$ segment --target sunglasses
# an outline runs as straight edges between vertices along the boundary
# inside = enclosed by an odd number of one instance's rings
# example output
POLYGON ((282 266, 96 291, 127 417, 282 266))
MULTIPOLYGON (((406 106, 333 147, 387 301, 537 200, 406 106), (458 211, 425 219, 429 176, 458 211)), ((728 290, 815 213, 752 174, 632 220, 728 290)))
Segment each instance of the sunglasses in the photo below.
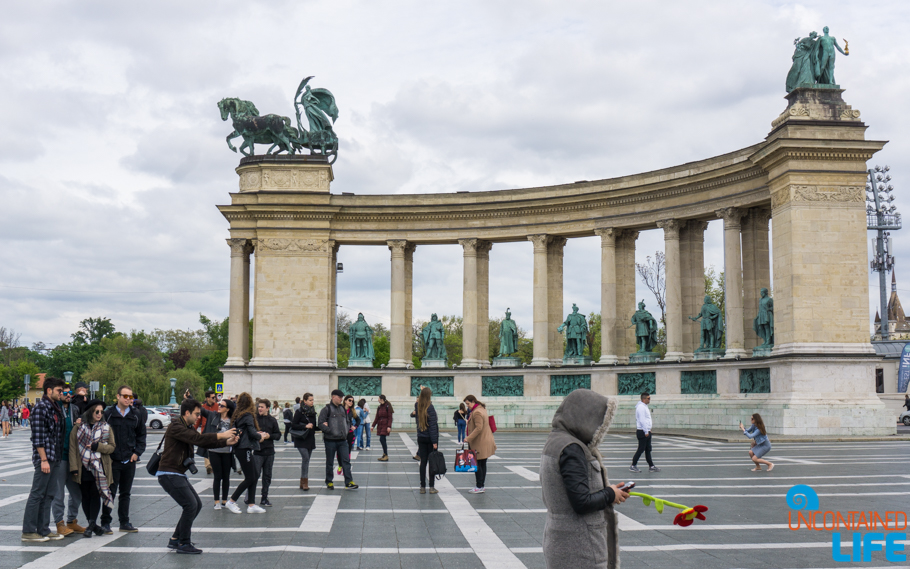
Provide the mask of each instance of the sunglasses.
POLYGON ((218 407, 225 407, 225 408, 227 407, 226 404, 222 403, 220 403, 219 402, 218 407))
POLYGON ((121 397, 128 400, 133 400, 135 397, 132 395, 121 395, 123 394, 119 395, 121 397))

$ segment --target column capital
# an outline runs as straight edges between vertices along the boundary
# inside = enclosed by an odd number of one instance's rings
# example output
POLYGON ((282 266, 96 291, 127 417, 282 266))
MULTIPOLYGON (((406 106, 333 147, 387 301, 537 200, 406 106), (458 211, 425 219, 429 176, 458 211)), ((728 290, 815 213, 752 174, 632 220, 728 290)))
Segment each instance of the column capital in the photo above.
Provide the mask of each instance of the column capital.
POLYGON ((468 238, 464 239, 458 239, 458 243, 463 247, 463 252, 465 256, 475 256, 477 252, 478 239, 474 238, 468 238))
POLYGON ((492 248, 493 244, 492 242, 484 240, 477 240, 476 251, 478 255, 482 257, 487 256, 492 248))
POLYGON ((615 248, 616 244, 616 239, 622 231, 611 227, 609 228, 598 228, 594 230, 594 234, 601 237, 601 247, 610 247, 615 248))
POLYGON ((404 253, 404 257, 406 262, 413 262, 413 255, 416 249, 416 244, 412 242, 408 241, 405 246, 404 253))
POLYGON ((252 253, 254 248, 249 239, 241 238, 231 238, 226 240, 226 242, 231 249, 231 257, 247 257, 252 253))
POLYGON ((715 213, 718 217, 724 220, 724 228, 727 229, 740 228, 742 218, 746 213, 746 211, 740 208, 734 207, 729 207, 716 210, 715 213))
POLYGON ((567 242, 567 238, 558 236, 551 236, 548 242, 548 252, 562 254, 564 248, 567 242))
POLYGON ((634 243, 638 239, 640 232, 636 230, 626 229, 617 230, 617 239, 621 240, 625 245, 635 244, 634 243))
POLYGON ((768 224, 772 217, 771 210, 764 208, 753 208, 749 210, 749 215, 756 228, 767 230, 768 228, 768 224))
POLYGON ((665 240, 679 240, 680 234, 681 222, 676 219, 666 219, 657 221, 657 226, 664 230, 664 236, 665 240))
POLYGON ((531 235, 527 236, 527 239, 532 242, 535 252, 542 251, 546 251, 550 236, 546 234, 539 234, 535 235, 531 235))
POLYGON ((693 232, 697 232, 704 233, 708 227, 708 222, 700 220, 688 220, 686 223, 686 227, 688 231, 693 232))
POLYGON ((388 240, 387 243, 388 247, 390 250, 393 258, 398 257, 403 258, 408 247, 409 243, 407 240, 388 240))

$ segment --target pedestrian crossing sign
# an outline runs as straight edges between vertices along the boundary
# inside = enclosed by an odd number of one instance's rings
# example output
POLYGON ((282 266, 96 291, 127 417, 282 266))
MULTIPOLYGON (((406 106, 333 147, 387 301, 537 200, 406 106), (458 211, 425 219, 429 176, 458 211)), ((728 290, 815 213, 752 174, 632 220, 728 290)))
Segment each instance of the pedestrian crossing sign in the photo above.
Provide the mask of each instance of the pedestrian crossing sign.
POLYGON ((215 392, 218 394, 223 394, 223 388, 224 384, 222 383, 216 383, 215 386, 215 392))

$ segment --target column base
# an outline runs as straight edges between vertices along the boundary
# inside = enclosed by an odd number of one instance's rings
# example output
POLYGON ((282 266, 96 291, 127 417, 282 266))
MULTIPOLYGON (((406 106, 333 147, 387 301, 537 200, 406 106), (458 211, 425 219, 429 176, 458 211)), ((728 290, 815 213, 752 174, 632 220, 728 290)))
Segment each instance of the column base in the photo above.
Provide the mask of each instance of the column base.
POLYGON ((482 362, 478 359, 463 359, 461 363, 457 366, 460 368, 478 368, 478 369, 482 367, 482 362))
POLYGON ((403 359, 391 359, 385 368, 399 368, 403 369, 409 366, 413 365, 412 362, 406 361, 403 359))
POLYGON ((727 348, 724 357, 721 359, 735 359, 733 360, 743 359, 748 357, 748 353, 744 349, 740 348, 727 348))
POLYGON ((600 359, 595 365, 616 365, 620 362, 618 356, 614 355, 603 355, 600 359))
POLYGON ((247 361, 242 358, 238 357, 228 357, 224 365, 226 367, 238 367, 238 366, 242 367, 247 365, 247 361))
POLYGON ((688 361, 692 358, 687 356, 687 354, 680 352, 668 352, 663 356, 663 361, 671 362, 688 361))

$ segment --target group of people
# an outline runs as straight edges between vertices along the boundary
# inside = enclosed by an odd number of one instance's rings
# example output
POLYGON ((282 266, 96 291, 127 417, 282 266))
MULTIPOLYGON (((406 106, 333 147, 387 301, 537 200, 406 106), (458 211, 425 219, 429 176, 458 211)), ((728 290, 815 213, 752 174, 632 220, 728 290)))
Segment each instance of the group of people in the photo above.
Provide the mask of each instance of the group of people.
POLYGON ((87 538, 113 533, 111 526, 115 498, 118 506, 119 531, 132 533, 139 531, 130 521, 130 499, 136 464, 146 447, 146 430, 145 417, 140 407, 134 407, 133 389, 124 384, 117 389, 117 404, 109 406, 97 399, 87 399, 88 386, 81 381, 71 388, 58 378, 48 377, 44 381, 42 398, 34 404, 30 417, 32 460, 35 470, 24 514, 22 542, 42 542, 61 539, 80 533, 87 538), (86 526, 78 525, 77 518, 80 505, 87 520, 86 526), (54 518, 56 532, 50 526, 51 513, 54 518))
POLYGON ((17 405, 9 401, 2 401, 0 404, 0 427, 2 427, 0 438, 8 438, 12 431, 12 427, 20 426, 26 428, 29 424, 29 419, 32 407, 31 403, 26 403, 17 405))

